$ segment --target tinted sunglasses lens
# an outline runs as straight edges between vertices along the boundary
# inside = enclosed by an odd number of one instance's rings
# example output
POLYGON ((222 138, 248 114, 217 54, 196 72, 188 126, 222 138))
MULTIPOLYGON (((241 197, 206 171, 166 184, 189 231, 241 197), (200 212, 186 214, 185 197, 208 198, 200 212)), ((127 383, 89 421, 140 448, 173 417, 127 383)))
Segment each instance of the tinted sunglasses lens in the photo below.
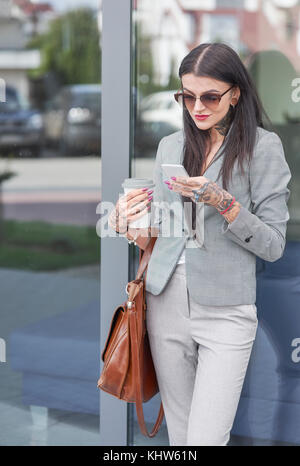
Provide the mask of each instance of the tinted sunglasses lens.
POLYGON ((214 94, 206 94, 202 96, 201 97, 201 102, 208 108, 212 109, 216 109, 218 106, 220 101, 220 97, 218 95, 214 94))
POLYGON ((184 103, 187 108, 192 110, 194 108, 196 99, 193 96, 189 95, 184 95, 184 103))
POLYGON ((181 93, 177 94, 177 101, 181 107, 188 107, 186 108, 191 109, 194 107, 195 103, 195 99, 194 97, 189 95, 185 95, 181 93))
MULTIPOLYGON (((201 97, 201 102, 208 108, 212 109, 212 110, 217 108, 219 104, 220 100, 220 98, 218 95, 209 93, 202 96, 201 97)), ((186 94, 181 93, 177 94, 177 101, 180 105, 180 106, 188 108, 189 110, 193 110, 195 103, 196 99, 192 96, 187 94, 186 94)))

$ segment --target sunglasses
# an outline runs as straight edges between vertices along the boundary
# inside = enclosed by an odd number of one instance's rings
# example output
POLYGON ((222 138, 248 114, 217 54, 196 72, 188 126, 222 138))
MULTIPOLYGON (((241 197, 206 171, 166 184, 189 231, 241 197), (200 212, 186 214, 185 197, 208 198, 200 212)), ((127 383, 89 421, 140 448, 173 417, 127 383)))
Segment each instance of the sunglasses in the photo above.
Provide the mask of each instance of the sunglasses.
POLYGON ((178 102, 180 106, 185 107, 189 110, 193 110, 197 99, 199 98, 203 105, 212 111, 217 109, 223 95, 224 95, 235 86, 233 85, 222 94, 218 93, 210 92, 202 94, 200 97, 196 97, 190 94, 181 91, 174 94, 174 99, 178 102))

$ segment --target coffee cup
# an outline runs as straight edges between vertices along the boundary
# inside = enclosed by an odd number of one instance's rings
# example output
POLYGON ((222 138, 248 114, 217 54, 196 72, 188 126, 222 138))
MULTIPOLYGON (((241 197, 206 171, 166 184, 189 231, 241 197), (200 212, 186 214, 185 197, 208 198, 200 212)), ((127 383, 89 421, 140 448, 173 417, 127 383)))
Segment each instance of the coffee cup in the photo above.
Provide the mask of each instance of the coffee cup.
MULTIPOLYGON (((124 194, 126 194, 133 190, 138 189, 145 188, 150 189, 154 189, 155 185, 152 179, 146 178, 126 178, 122 184, 124 190, 124 194)), ((147 228, 150 224, 150 212, 146 212, 145 214, 136 220, 130 222, 128 225, 131 228, 147 228)))

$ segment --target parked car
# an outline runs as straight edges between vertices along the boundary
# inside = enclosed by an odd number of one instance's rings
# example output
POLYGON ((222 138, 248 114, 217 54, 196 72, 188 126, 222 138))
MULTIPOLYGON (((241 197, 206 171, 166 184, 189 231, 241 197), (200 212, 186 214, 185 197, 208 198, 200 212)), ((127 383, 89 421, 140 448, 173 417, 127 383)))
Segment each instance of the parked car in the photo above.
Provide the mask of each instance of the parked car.
POLYGON ((101 139, 101 85, 95 84, 80 84, 64 86, 53 99, 47 103, 43 116, 45 132, 45 139, 47 144, 59 148, 60 155, 65 156, 70 156, 78 154, 100 153, 101 139))
POLYGON ((31 108, 15 87, 7 85, 5 93, 5 101, 0 103, 0 150, 1 154, 12 152, 22 156, 27 155, 40 156, 43 145, 43 121, 42 116, 39 111, 31 108))
POLYGON ((182 109, 174 99, 174 95, 178 90, 164 91, 151 94, 145 97, 141 100, 138 112, 138 116, 135 141, 135 148, 137 152, 137 156, 148 156, 153 157, 155 151, 159 142, 163 137, 181 129, 183 125, 182 113, 182 109))

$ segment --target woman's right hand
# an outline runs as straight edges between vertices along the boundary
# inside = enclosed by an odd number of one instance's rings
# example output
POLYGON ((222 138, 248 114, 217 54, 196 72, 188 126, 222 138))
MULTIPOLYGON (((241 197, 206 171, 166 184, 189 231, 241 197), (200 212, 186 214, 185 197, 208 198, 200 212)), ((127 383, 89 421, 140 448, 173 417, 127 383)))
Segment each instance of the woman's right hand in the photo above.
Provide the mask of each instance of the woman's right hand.
POLYGON ((151 190, 147 191, 143 191, 143 187, 139 189, 135 189, 131 191, 125 195, 119 198, 117 202, 115 207, 111 213, 108 219, 108 223, 111 228, 120 233, 126 233, 129 223, 138 219, 143 216, 149 211, 148 207, 150 207, 151 197, 152 195, 151 190))

